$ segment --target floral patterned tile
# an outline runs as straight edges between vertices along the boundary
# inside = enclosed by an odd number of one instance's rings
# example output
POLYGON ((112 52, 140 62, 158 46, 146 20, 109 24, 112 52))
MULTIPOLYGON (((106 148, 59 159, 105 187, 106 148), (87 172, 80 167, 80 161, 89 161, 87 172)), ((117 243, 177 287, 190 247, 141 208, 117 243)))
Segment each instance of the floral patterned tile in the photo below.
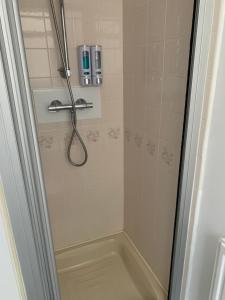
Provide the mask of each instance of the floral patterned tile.
POLYGON ((121 131, 120 128, 109 128, 108 131, 108 137, 112 139, 119 139, 121 131))
POLYGON ((149 139, 146 144, 146 148, 148 153, 152 156, 154 156, 156 152, 157 147, 156 144, 149 139))
POLYGON ((54 137, 52 136, 47 136, 41 135, 38 137, 38 141, 41 148, 46 149, 51 149, 53 147, 54 141, 54 137))
MULTIPOLYGON (((72 134, 72 130, 70 133, 66 133, 64 137, 64 143, 65 147, 68 147, 69 144, 71 139, 72 134)), ((76 135, 73 137, 72 145, 76 145, 78 143, 78 139, 76 135)))
POLYGON ((125 141, 130 142, 131 140, 132 135, 130 131, 131 130, 125 129, 124 136, 125 134, 125 141))
POLYGON ((134 138, 134 141, 137 147, 140 148, 142 146, 143 142, 143 137, 138 134, 136 134, 134 138))
POLYGON ((87 134, 86 135, 88 142, 90 142, 94 143, 98 142, 100 138, 100 134, 99 130, 88 130, 87 134))
POLYGON ((173 166, 172 165, 174 161, 174 155, 171 151, 170 152, 166 146, 164 146, 161 153, 161 157, 164 162, 169 166, 173 166))

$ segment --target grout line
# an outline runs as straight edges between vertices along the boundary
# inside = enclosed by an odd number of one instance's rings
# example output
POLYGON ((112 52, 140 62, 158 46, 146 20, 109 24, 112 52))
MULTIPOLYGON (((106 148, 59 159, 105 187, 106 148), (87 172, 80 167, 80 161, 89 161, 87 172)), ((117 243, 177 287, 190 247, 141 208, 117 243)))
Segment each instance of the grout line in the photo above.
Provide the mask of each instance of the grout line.
MULTIPOLYGON (((160 143, 161 139, 160 139, 162 127, 162 107, 164 92, 164 84, 165 70, 165 66, 166 48, 166 32, 167 16, 168 4, 168 0, 166 0, 165 3, 165 11, 164 26, 163 45, 163 66, 161 78, 162 82, 161 83, 161 94, 160 109, 159 124, 158 137, 157 152, 156 160, 156 164, 158 167, 160 160, 160 143)), ((159 168, 157 168, 155 182, 156 180, 156 186, 157 188, 157 183, 159 180, 159 168)))

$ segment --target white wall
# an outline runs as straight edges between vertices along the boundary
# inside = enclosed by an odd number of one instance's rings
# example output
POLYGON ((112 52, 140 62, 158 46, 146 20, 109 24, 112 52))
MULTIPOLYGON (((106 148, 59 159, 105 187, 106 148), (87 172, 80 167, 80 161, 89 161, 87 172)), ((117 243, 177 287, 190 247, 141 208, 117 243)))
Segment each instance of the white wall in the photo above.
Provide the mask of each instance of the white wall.
POLYGON ((12 236, 11 228, 9 223, 7 210, 5 204, 3 189, 1 182, 1 176, 0 179, 0 299, 11 300, 19 300, 26 299, 25 292, 21 275, 17 259, 14 242, 12 236))
POLYGON ((190 300, 205 300, 209 299, 209 295, 218 241, 221 237, 225 237, 225 133, 225 85, 224 81, 225 59, 225 41, 224 18, 225 9, 224 5, 224 1, 214 0, 218 8, 215 12, 214 19, 217 24, 217 38, 212 34, 212 46, 215 47, 215 41, 217 41, 216 48, 213 52, 214 60, 212 75, 206 84, 206 89, 210 90, 208 94, 210 100, 208 104, 208 117, 205 125, 206 129, 201 170, 200 175, 200 184, 196 199, 193 199, 195 206, 194 225, 192 233, 191 248, 191 253, 188 268, 187 284, 185 294, 181 299, 190 300), (218 20, 220 20, 220 26, 218 26, 218 20), (220 1, 223 6, 219 7, 220 1))

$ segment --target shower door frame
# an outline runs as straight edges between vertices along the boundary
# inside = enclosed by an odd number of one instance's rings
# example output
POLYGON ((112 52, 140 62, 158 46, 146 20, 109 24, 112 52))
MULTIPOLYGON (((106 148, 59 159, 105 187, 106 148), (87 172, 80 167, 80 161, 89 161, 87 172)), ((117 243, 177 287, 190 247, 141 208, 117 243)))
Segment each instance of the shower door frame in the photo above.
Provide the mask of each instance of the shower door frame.
MULTIPOLYGON (((56 300, 60 299, 49 220, 38 145, 31 94, 28 75, 20 21, 17 0, 0 0, 0 34, 1 56, 3 63, 6 84, 8 89, 9 101, 0 105, 0 116, 7 113, 9 117, 2 120, 5 131, 5 143, 2 143, 0 150, 0 158, 11 163, 11 171, 7 167, 1 170, 1 175, 5 184, 6 199, 9 211, 26 290, 28 295, 28 299, 34 299, 31 295, 45 295, 39 299, 56 300), (15 196, 8 191, 15 189, 15 183, 9 175, 16 177, 12 170, 18 171, 16 181, 22 183, 16 187, 23 197, 18 194, 18 201, 20 201, 20 210, 29 212, 25 215, 19 212, 18 207, 15 203, 15 196), (3 150, 10 144, 15 146, 13 152, 8 151, 7 155, 3 157, 3 150), (19 242, 27 229, 28 244, 19 242), (12 130, 16 140, 13 140, 13 136, 7 136, 12 130), (24 232, 17 231, 19 225, 24 232), (31 276, 32 269, 37 276, 31 276), (31 228, 27 228, 27 224, 31 224, 31 228), (29 244, 33 244, 33 249, 29 244)), ((187 234, 192 192, 193 188, 201 114, 203 104, 204 84, 206 76, 209 47, 209 34, 212 21, 212 0, 196 0, 199 5, 198 14, 195 30, 195 47, 192 59, 189 88, 188 113, 186 119, 186 128, 184 137, 181 169, 179 183, 179 190, 175 232, 169 296, 170 300, 180 300, 184 260, 187 241, 187 234)), ((1 63, 0 58, 0 72, 2 72, 1 63)), ((0 127, 0 135, 3 132, 0 127)))
POLYGON ((168 300, 180 300, 185 293, 187 282, 187 276, 186 272, 188 272, 185 268, 189 258, 190 252, 191 234, 188 233, 190 221, 191 208, 193 196, 194 188, 198 181, 195 177, 196 172, 199 141, 204 101, 205 88, 208 66, 208 60, 210 52, 211 31, 212 31, 214 8, 214 1, 210 0, 195 0, 195 14, 193 22, 191 50, 190 56, 187 88, 184 126, 178 185, 177 202, 176 214, 174 232, 173 251, 172 255, 170 279, 168 300))
POLYGON ((1 91, 0 114, 0 182, 2 182, 8 210, 23 278, 27 299, 50 300, 60 300, 60 295, 49 219, 39 151, 31 93, 21 27, 18 4, 17 0, 0 0, 0 87, 1 91))

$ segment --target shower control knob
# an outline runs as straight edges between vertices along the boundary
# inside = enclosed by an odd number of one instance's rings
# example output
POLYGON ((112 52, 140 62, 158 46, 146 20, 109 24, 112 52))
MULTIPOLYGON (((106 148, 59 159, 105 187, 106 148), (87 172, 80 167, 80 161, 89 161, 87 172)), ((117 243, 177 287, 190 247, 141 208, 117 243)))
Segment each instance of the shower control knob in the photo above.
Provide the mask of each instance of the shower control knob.
POLYGON ((76 103, 76 108, 83 109, 88 108, 87 104, 88 106, 88 104, 86 100, 82 98, 80 98, 76 100, 75 105, 76 103))
POLYGON ((63 106, 61 101, 57 100, 53 100, 50 104, 50 106, 48 108, 49 111, 52 112, 57 112, 60 110, 56 109, 63 106))

